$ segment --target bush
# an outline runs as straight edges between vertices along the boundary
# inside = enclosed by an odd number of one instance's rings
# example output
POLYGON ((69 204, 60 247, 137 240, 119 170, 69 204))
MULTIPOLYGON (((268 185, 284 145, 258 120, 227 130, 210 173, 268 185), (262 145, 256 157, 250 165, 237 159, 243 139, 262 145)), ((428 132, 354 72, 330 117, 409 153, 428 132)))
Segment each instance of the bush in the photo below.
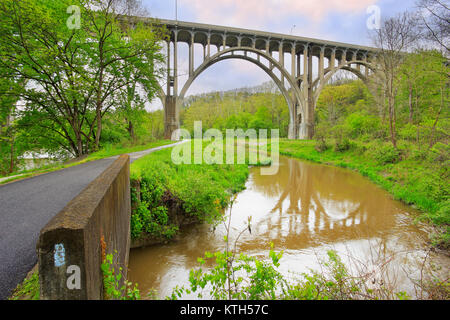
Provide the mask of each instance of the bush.
POLYGON ((133 185, 137 183, 140 189, 139 194, 136 189, 132 187, 132 202, 133 214, 131 220, 131 232, 134 239, 139 238, 145 233, 159 238, 170 239, 177 233, 179 227, 171 217, 170 208, 180 208, 172 214, 183 214, 195 221, 211 223, 215 223, 221 219, 223 209, 228 205, 231 195, 244 189, 248 174, 248 165, 175 165, 171 159, 171 149, 165 149, 149 155, 134 162, 131 167, 133 185))
POLYGON ((398 135, 401 139, 412 141, 417 140, 417 126, 408 123, 408 124, 405 125, 399 130, 398 135))
POLYGON ((345 138, 341 140, 336 140, 335 142, 334 151, 337 152, 343 152, 349 150, 351 146, 351 144, 348 138, 345 138))
POLYGON ((355 138, 359 137, 363 135, 367 135, 371 136, 381 129, 381 124, 379 118, 369 115, 364 112, 357 112, 351 114, 347 117, 345 121, 345 125, 348 131, 348 133, 351 138, 355 138))
POLYGON ((315 146, 315 149, 319 152, 323 152, 329 149, 329 147, 327 144, 326 139, 329 133, 329 129, 327 124, 325 123, 320 123, 316 128, 314 138, 317 142, 315 146))
MULTIPOLYGON (((103 275, 104 296, 105 300, 140 300, 140 292, 137 284, 133 284, 125 279, 123 279, 123 270, 120 266, 119 270, 115 270, 113 266, 114 254, 107 254, 102 263, 101 268, 103 275), (123 280, 124 285, 120 286, 120 284, 121 280, 123 280)), ((114 253, 117 254, 117 251, 114 253)))
POLYGON ((440 207, 437 212, 432 218, 434 223, 438 224, 439 225, 450 225, 450 200, 448 200, 440 204, 440 207))
POLYGON ((369 150, 370 155, 379 165, 383 165, 391 163, 396 163, 400 158, 400 152, 396 149, 390 144, 384 144, 380 146, 376 146, 371 150, 369 150))
POLYGON ((448 167, 450 164, 450 146, 443 143, 438 142, 430 149, 429 158, 430 162, 438 162, 448 167))
POLYGON ((350 146, 349 135, 349 130, 348 126, 342 125, 338 125, 333 128, 332 128, 331 132, 333 136, 335 141, 334 150, 336 152, 341 152, 349 150, 351 145, 350 146))
POLYGON ((170 239, 175 235, 178 230, 178 227, 169 221, 167 204, 163 196, 165 195, 166 191, 161 184, 160 178, 153 172, 149 172, 145 171, 140 178, 133 177, 132 179, 134 186, 138 182, 140 191, 138 195, 136 189, 132 187, 132 205, 133 211, 131 219, 131 235, 133 239, 137 239, 144 233, 160 238, 170 239))

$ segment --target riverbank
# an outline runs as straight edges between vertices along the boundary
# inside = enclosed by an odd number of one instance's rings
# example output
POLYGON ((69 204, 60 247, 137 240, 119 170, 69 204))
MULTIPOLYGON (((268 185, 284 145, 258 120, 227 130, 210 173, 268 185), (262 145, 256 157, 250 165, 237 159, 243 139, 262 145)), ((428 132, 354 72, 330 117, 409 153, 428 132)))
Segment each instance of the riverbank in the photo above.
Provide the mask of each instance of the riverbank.
MULTIPOLYGON (((232 210, 227 210, 228 217, 233 216, 229 223, 221 224, 214 228, 204 224, 183 228, 179 238, 169 243, 130 251, 129 280, 138 284, 144 298, 147 292, 158 293, 153 298, 164 299, 172 294, 178 285, 191 290, 191 284, 202 283, 207 278, 193 279, 189 275, 200 275, 201 271, 209 279, 223 279, 215 273, 220 270, 223 276, 227 274, 222 260, 225 243, 224 238, 229 239, 237 257, 257 258, 262 264, 271 262, 269 242, 273 244, 273 250, 278 253, 284 252, 275 268, 282 278, 291 284, 293 295, 283 297, 287 299, 403 299, 446 299, 444 281, 429 283, 429 279, 446 279, 448 274, 449 258, 430 250, 427 235, 429 227, 424 223, 414 224, 411 217, 414 210, 409 206, 394 200, 387 192, 356 172, 334 166, 318 164, 289 157, 281 156, 279 160, 279 171, 275 175, 264 176, 258 168, 252 168, 245 189, 237 195, 232 210), (329 265, 326 254, 330 250, 336 253, 334 257, 343 261, 336 270, 343 270, 345 281, 336 281, 333 275, 327 278, 328 272, 322 273, 329 265), (303 282, 302 273, 315 277, 311 270, 319 271, 318 282, 303 282), (334 292, 327 283, 342 289, 334 292), (203 265, 198 263, 199 256, 207 262, 203 265), (345 282, 350 285, 356 281, 357 287, 345 286, 345 282), (251 230, 246 228, 250 216, 251 230), (435 285, 431 290, 424 285, 435 285), (210 252, 211 256, 205 257, 205 252, 210 252)), ((258 298, 249 294, 258 290, 254 280, 259 279, 265 283, 264 270, 256 274, 238 274, 246 285, 236 292, 242 297, 258 298)), ((206 299, 215 298, 210 286, 206 286, 199 297, 195 293, 183 292, 181 299, 206 299)))
POLYGON ((399 200, 417 209, 422 213, 416 219, 427 222, 432 226, 434 231, 429 234, 432 245, 442 249, 447 253, 450 246, 450 218, 449 179, 445 168, 441 168, 439 163, 431 158, 438 155, 428 154, 427 158, 406 143, 399 143, 400 157, 396 160, 391 160, 388 152, 384 152, 377 142, 365 143, 353 141, 349 143, 348 149, 338 152, 331 148, 327 148, 323 151, 318 151, 318 145, 317 141, 290 140, 282 139, 280 143, 280 154, 319 163, 355 170, 390 193, 394 199, 399 200))
MULTIPOLYGON (((140 247, 167 242, 174 239, 178 234, 180 229, 184 226, 195 223, 203 223, 216 224, 221 220, 223 211, 228 205, 232 196, 245 188, 245 183, 249 174, 248 165, 192 164, 175 164, 172 160, 172 148, 145 156, 131 164, 132 208, 131 228, 132 248, 140 247)), ((194 143, 192 140, 191 144, 192 156, 194 153, 194 143)), ((203 149, 208 145, 204 143, 203 149)))

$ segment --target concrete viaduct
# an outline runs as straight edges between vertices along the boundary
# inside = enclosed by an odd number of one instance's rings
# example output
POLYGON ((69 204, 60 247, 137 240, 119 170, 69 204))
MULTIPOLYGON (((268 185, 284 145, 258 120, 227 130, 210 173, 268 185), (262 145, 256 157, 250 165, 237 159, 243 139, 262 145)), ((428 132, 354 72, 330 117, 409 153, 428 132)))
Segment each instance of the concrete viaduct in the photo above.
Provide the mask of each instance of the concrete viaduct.
POLYGON ((322 40, 265 32, 203 24, 169 20, 158 20, 161 25, 165 25, 169 32, 169 36, 167 40, 167 75, 165 92, 161 87, 159 96, 163 103, 165 111, 165 135, 167 139, 172 138, 172 133, 180 127, 179 112, 186 94, 194 80, 207 69, 218 62, 230 59, 241 59, 255 64, 267 73, 277 85, 287 102, 290 113, 289 139, 311 139, 314 134, 314 117, 315 107, 320 94, 326 83, 340 70, 346 70, 354 74, 367 84, 369 75, 375 72, 374 60, 377 50, 373 48, 355 45, 322 40), (189 78, 180 90, 179 77, 179 65, 178 58, 180 42, 188 43, 189 52, 189 78), (198 68, 194 67, 194 44, 200 44, 203 48, 203 58, 198 68), (290 68, 286 66, 286 60, 290 58, 290 68), (313 64, 313 57, 318 61, 313 64))

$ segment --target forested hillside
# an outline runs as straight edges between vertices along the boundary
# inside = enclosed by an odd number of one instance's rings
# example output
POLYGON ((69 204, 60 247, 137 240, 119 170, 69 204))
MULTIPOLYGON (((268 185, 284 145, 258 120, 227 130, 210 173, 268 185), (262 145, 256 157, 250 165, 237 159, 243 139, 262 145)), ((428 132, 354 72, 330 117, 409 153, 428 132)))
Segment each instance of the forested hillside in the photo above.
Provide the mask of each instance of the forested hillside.
POLYGON ((181 111, 180 118, 182 127, 192 132, 195 121, 202 121, 203 129, 214 128, 225 131, 225 129, 247 129, 252 128, 257 129, 280 129, 280 137, 287 137, 289 122, 289 111, 284 97, 275 89, 274 85, 267 84, 254 88, 244 88, 226 92, 215 92, 198 96, 191 96, 188 102, 181 111))

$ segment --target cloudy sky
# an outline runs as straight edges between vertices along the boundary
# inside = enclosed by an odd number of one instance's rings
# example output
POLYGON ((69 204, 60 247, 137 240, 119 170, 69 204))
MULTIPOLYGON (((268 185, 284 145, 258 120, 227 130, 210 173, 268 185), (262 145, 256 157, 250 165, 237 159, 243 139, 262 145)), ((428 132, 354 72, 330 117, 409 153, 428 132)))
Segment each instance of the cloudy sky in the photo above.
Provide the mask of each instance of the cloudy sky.
MULTIPOLYGON (((367 12, 369 7, 376 5, 380 10, 381 18, 389 17, 406 10, 414 10, 416 0, 178 0, 178 19, 184 21, 204 23, 288 34, 321 39, 363 45, 371 45, 368 35, 367 21, 372 14, 367 12)), ((270 79, 265 73, 251 63, 239 60, 228 60, 217 64, 208 69, 198 78, 194 82, 186 95, 219 90, 227 90, 239 87, 258 85, 270 79)), ((152 17, 167 19, 175 19, 175 0, 142 0, 152 17)), ((180 53, 181 72, 186 71, 188 63, 187 54, 180 53)), ((155 102, 151 108, 158 108, 159 103, 155 102)), ((184 79, 180 79, 182 85, 184 79)))

